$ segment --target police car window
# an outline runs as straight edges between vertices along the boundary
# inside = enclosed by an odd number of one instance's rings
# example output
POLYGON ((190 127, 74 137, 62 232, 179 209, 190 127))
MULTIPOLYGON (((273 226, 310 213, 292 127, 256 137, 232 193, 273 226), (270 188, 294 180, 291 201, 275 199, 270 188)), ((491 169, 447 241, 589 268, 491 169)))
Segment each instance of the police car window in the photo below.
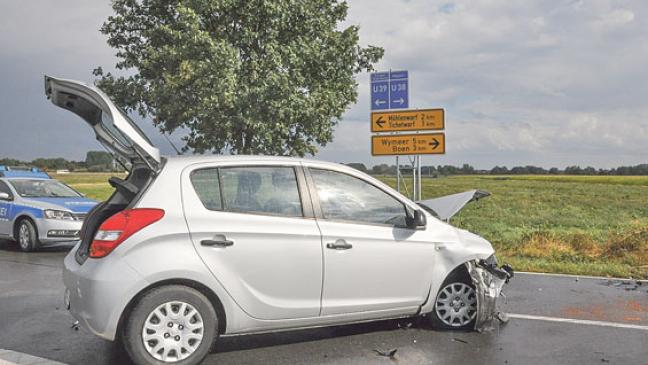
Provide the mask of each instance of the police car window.
POLYGON ((234 167, 219 169, 224 207, 227 211, 245 212, 294 217, 299 217, 303 216, 301 203, 295 171, 292 167, 234 167))
POLYGON ((222 210, 222 204, 220 190, 218 172, 218 168, 213 168, 211 169, 204 169, 193 171, 190 176, 190 179, 195 190, 206 209, 213 210, 222 210))
POLYGON ((67 186, 55 180, 11 180, 10 183, 19 195, 23 197, 80 197, 79 193, 67 186))
POLYGON ((11 198, 13 195, 8 185, 2 181, 0 181, 0 192, 3 192, 8 194, 11 198))
POLYGON ((398 226, 405 226, 406 220, 405 206, 400 202, 382 190, 358 178, 346 174, 333 171, 317 169, 310 169, 318 194, 321 208, 325 219, 352 221, 364 223, 384 224, 398 226))

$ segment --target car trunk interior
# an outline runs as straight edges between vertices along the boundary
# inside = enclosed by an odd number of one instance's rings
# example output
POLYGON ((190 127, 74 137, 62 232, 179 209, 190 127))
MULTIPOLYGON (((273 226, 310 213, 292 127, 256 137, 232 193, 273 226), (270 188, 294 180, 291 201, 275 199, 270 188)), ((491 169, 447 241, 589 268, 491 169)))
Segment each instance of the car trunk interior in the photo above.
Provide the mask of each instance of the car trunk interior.
POLYGON ((113 215, 134 205, 146 187, 152 180, 155 175, 153 171, 147 166, 143 164, 137 164, 132 167, 131 171, 125 180, 115 177, 110 177, 109 182, 115 189, 112 195, 105 201, 97 205, 90 211, 83 224, 80 234, 81 243, 75 255, 76 260, 79 264, 83 264, 89 255, 91 244, 97 231, 103 222, 113 215))

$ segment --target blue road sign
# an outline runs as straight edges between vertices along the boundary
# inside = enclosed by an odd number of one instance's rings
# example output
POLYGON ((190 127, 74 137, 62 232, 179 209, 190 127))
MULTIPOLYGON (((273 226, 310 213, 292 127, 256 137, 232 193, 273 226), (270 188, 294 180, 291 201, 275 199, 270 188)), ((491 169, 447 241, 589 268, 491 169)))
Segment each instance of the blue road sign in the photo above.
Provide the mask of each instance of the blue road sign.
POLYGON ((389 109, 389 72, 380 72, 376 73, 371 73, 371 110, 378 110, 389 109))
POLYGON ((389 72, 379 72, 371 74, 371 110, 400 109, 408 108, 409 104, 408 95, 408 71, 391 71, 389 72))
POLYGON ((408 95, 408 71, 391 71, 390 74, 390 109, 401 109, 408 108, 409 104, 408 95))

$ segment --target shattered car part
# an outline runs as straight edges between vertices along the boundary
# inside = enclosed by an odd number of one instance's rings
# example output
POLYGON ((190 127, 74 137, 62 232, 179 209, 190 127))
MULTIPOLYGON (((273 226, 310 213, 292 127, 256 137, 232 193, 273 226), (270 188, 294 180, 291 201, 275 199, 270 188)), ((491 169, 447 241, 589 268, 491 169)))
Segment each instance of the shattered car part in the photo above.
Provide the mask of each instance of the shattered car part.
POLYGON ((470 261, 465 264, 476 290, 477 300, 477 313, 475 323, 475 330, 479 332, 488 331, 494 329, 494 325, 495 319, 504 323, 508 320, 505 314, 500 312, 497 308, 497 301, 501 293, 503 287, 513 276, 513 271, 511 267, 507 265, 498 268, 495 257, 491 255, 492 259, 470 261))
POLYGON ((417 201, 417 204, 427 211, 443 221, 448 221, 462 209, 465 205, 469 203, 491 195, 489 192, 478 190, 471 190, 464 192, 421 201, 417 201))

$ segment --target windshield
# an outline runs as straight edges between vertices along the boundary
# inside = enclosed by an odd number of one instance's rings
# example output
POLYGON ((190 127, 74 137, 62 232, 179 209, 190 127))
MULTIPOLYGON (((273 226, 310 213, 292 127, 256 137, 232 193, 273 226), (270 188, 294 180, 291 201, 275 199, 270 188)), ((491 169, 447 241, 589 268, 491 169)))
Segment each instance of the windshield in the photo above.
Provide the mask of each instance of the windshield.
POLYGON ((66 185, 56 180, 10 180, 11 184, 20 196, 25 197, 80 197, 80 194, 66 185))

